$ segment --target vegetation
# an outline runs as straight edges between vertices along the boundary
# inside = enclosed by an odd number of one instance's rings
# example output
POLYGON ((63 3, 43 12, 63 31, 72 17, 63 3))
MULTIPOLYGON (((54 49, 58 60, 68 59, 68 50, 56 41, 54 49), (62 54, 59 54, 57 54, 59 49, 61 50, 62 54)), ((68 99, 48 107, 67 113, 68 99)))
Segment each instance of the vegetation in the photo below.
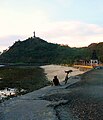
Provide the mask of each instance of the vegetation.
POLYGON ((19 41, 15 42, 13 46, 9 47, 9 50, 5 51, 0 57, 0 63, 6 63, 27 64, 37 64, 41 65, 42 64, 72 64, 76 61, 75 60, 85 59, 86 60, 90 60, 91 56, 93 50, 96 50, 98 57, 98 58, 102 63, 103 61, 103 42, 98 44, 94 43, 88 46, 89 47, 77 48, 70 48, 69 46, 61 45, 57 44, 49 43, 37 37, 31 37, 24 41, 19 41))
POLYGON ((44 70, 38 67, 1 67, 0 70, 0 90, 6 88, 6 87, 13 88, 17 88, 18 90, 23 89, 27 91, 27 92, 31 92, 32 91, 40 88, 45 86, 49 84, 49 82, 48 82, 46 77, 45 76, 44 70))

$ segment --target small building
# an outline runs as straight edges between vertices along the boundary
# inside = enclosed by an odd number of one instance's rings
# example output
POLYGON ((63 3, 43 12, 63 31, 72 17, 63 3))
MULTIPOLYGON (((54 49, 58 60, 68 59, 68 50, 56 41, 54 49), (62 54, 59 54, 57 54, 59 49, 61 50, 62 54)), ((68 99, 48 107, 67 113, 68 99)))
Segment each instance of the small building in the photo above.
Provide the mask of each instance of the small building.
POLYGON ((98 66, 99 62, 97 55, 95 50, 93 50, 90 62, 90 65, 94 67, 98 66))
POLYGON ((81 60, 76 60, 74 64, 77 65, 90 65, 90 61, 85 59, 79 59, 81 60))

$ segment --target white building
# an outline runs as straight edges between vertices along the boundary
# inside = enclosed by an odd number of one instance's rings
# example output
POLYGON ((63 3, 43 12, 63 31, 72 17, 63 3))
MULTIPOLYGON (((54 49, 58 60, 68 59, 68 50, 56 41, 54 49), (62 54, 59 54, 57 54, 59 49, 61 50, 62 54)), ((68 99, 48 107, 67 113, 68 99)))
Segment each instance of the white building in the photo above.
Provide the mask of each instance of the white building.
POLYGON ((99 63, 97 55, 95 49, 92 54, 92 56, 90 62, 91 66, 95 67, 96 65, 97 67, 99 63))

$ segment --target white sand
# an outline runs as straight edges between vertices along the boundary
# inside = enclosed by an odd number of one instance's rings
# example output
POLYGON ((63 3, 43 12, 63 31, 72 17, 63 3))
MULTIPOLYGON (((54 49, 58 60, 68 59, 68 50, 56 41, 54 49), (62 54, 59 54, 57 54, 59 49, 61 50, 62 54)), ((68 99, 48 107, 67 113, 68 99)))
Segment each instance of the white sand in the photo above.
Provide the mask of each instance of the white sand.
POLYGON ((81 71, 72 67, 69 67, 57 65, 44 65, 46 66, 41 66, 41 69, 42 67, 45 71, 47 77, 49 81, 52 81, 54 76, 57 75, 60 82, 64 81, 66 75, 65 71, 69 70, 73 70, 73 72, 69 74, 69 76, 73 76, 84 73, 84 71, 81 71))

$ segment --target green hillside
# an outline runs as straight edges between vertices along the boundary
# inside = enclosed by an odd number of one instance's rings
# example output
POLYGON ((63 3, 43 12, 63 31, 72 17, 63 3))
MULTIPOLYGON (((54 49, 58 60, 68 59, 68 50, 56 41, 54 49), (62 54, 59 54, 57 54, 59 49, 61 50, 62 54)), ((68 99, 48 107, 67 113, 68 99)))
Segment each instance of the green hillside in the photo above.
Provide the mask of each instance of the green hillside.
POLYGON ((1 54, 0 59, 0 63, 27 63, 44 64, 72 64, 75 60, 84 59, 89 60, 91 56, 93 50, 96 50, 99 60, 103 62, 103 43, 97 43, 99 44, 94 43, 88 46, 89 47, 77 48, 71 48, 68 46, 62 46, 58 44, 49 43, 44 40, 43 40, 38 37, 32 37, 23 41, 19 41, 15 42, 13 46, 12 46, 5 52, 1 54))

